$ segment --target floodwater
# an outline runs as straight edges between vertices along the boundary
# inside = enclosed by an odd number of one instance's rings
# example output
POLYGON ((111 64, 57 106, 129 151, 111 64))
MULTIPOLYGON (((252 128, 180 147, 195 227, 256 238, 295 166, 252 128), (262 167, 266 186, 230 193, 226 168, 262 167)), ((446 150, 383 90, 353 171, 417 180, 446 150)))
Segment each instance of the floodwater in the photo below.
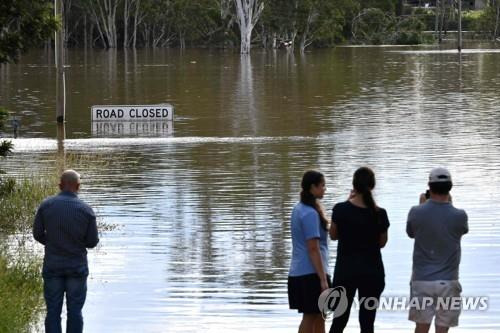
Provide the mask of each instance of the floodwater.
MULTIPOLYGON (((463 238, 460 274, 464 296, 489 296, 488 311, 463 311, 457 332, 500 332, 500 185, 500 52, 494 45, 466 45, 469 49, 463 54, 431 47, 357 47, 315 51, 302 56, 256 50, 250 57, 219 51, 140 50, 136 52, 68 51, 66 141, 60 146, 55 139, 55 74, 52 55, 38 51, 23 57, 19 64, 0 68, 0 103, 20 118, 21 126, 14 156, 0 162, 11 175, 47 169, 55 152, 92 154, 105 161, 79 171, 84 175, 81 196, 95 207, 103 221, 119 227, 103 234, 99 249, 90 252, 91 273, 85 310, 86 332, 296 332, 301 316, 287 308, 286 282, 291 250, 289 215, 298 197, 301 174, 310 167, 326 173, 328 191, 323 201, 326 210, 347 197, 353 171, 362 164, 373 167, 377 175, 376 199, 379 205, 387 209, 391 223, 388 246, 383 249, 387 296, 409 296, 412 242, 405 234, 406 213, 425 189, 428 170, 441 164, 449 168, 455 178, 454 203, 469 213, 470 233, 463 238), (106 104, 154 104, 168 102, 176 107, 174 124, 134 125, 131 131, 93 129, 90 118, 90 106, 106 104)), ((413 329, 405 311, 379 311, 376 324, 376 332, 401 332, 413 329)), ((348 332, 358 332, 356 314, 353 310, 348 332)), ((336 242, 330 242, 331 268, 335 262, 336 242)))

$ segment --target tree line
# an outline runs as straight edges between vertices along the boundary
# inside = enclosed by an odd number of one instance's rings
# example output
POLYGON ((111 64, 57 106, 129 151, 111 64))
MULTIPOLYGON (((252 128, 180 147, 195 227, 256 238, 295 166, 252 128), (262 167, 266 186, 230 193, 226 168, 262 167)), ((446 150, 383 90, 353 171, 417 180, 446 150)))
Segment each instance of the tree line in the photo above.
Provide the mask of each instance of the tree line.
POLYGON ((296 47, 303 51, 308 47, 328 47, 352 38, 352 22, 359 14, 368 9, 375 9, 385 16, 396 17, 403 4, 402 0, 194 0, 66 0, 64 4, 64 43, 69 47, 133 48, 138 47, 218 47, 225 48, 240 47, 242 53, 248 53, 252 45, 265 48, 296 47))
MULTIPOLYGON (((435 0, 435 7, 428 9, 417 9, 410 7, 405 0, 63 0, 63 17, 58 19, 63 28, 64 42, 67 47, 119 48, 157 47, 199 47, 240 48, 242 53, 248 53, 251 47, 274 48, 284 47, 303 51, 309 47, 329 47, 346 41, 356 43, 391 43, 414 44, 425 42, 423 30, 435 30, 438 40, 457 17, 457 0, 435 0)), ((20 14, 8 12, 9 3, 14 3, 28 13, 51 5, 54 0, 31 1, 27 0, 2 0, 5 9, 0 10, 0 48, 4 40, 5 33, 17 30, 16 20, 4 16, 20 14)), ((473 28, 488 32, 495 38, 499 35, 500 0, 487 0, 487 7, 481 14, 473 28)), ((7 44, 12 45, 7 39, 7 44)))

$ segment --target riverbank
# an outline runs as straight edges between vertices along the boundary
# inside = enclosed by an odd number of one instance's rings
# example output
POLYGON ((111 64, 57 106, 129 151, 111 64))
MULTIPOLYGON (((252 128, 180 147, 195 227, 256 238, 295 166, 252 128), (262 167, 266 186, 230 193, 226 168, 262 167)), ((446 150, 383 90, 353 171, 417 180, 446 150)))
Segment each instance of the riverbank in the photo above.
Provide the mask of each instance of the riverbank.
POLYGON ((35 254, 27 244, 31 244, 29 240, 32 220, 35 210, 43 198, 56 192, 51 178, 42 180, 34 177, 17 180, 7 177, 3 177, 0 183, 0 232, 3 238, 0 247, 0 332, 29 332, 37 322, 43 309, 41 266, 41 257, 35 254))
POLYGON ((26 253, 17 252, 15 256, 9 254, 4 250, 0 250, 0 332, 29 332, 37 322, 43 309, 42 284, 41 273, 40 275, 41 262, 39 258, 30 256, 26 253))

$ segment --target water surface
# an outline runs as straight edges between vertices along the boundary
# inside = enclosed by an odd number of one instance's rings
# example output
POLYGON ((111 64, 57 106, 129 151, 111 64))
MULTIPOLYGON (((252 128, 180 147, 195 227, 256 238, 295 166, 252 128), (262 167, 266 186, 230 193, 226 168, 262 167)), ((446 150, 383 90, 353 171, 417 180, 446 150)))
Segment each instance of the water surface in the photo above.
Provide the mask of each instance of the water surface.
MULTIPOLYGON (((250 58, 222 51, 91 51, 69 50, 68 99, 65 151, 95 154, 108 163, 80 170, 84 176, 81 196, 95 207, 105 222, 119 225, 118 229, 104 234, 99 249, 90 253, 91 272, 85 314, 87 332, 232 332, 243 329, 249 332, 295 332, 301 317, 287 308, 286 282, 291 250, 289 216, 298 196, 301 175, 307 168, 317 168, 326 174, 328 191, 323 201, 326 210, 347 197, 353 171, 362 164, 373 167, 377 175, 376 200, 387 209, 391 223, 388 246, 382 251, 387 274, 385 295, 408 296, 413 242, 405 234, 406 214, 425 187, 429 169, 440 164, 449 167, 455 179, 454 203, 469 213, 470 233, 464 237, 460 275, 465 295, 490 296, 489 311, 462 313, 458 332, 498 332, 500 328, 500 251, 500 224, 498 220, 500 167, 500 52, 491 45, 468 45, 473 48, 460 56, 454 52, 429 48, 339 48, 300 55, 255 51, 250 58), (102 138, 91 131, 90 106, 100 104, 148 104, 171 102, 177 109, 172 131, 102 138)), ((13 175, 49 168, 57 150, 55 118, 55 75, 50 54, 36 52, 22 58, 20 64, 0 67, 0 102, 21 119, 20 137, 13 141, 17 152, 1 164, 13 175)), ((405 312, 380 312, 377 319, 377 332, 409 331, 413 326, 405 312)), ((352 314, 348 332, 357 332, 356 312, 352 314)), ((336 242, 330 242, 331 267, 335 262, 336 242)))

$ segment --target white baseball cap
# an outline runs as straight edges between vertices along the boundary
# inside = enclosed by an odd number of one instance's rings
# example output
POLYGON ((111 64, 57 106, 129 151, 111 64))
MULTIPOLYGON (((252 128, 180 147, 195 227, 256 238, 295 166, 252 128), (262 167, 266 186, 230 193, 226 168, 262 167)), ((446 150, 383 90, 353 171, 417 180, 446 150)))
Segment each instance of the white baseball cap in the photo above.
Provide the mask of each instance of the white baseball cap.
POLYGON ((450 172, 445 168, 440 167, 432 169, 429 175, 429 183, 450 182, 452 182, 452 178, 450 172))

